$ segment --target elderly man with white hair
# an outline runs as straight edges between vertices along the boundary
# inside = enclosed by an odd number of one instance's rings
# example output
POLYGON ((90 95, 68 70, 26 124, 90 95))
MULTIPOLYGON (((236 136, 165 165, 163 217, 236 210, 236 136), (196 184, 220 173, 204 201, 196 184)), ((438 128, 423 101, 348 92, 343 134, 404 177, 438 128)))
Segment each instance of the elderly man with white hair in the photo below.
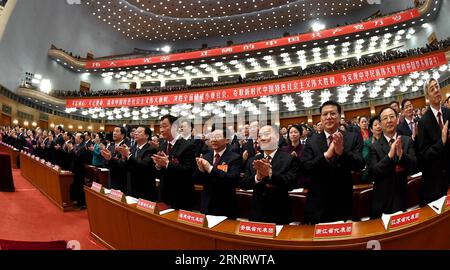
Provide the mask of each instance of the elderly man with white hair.
POLYGON ((420 194, 420 205, 423 206, 447 194, 450 180, 450 147, 448 130, 450 117, 450 110, 441 106, 442 95, 440 89, 438 81, 433 78, 429 78, 424 85, 424 90, 425 96, 429 101, 429 107, 418 123, 417 142, 417 153, 422 172, 422 182, 420 194))
POLYGON ((297 181, 300 168, 298 160, 288 153, 278 151, 279 139, 279 133, 277 128, 268 125, 261 128, 258 135, 258 142, 263 153, 259 153, 248 161, 245 172, 245 178, 240 181, 240 187, 245 190, 249 190, 253 189, 253 194, 251 206, 250 221, 267 222, 279 224, 289 224, 292 219, 292 212, 290 198, 288 192, 293 189, 297 181))

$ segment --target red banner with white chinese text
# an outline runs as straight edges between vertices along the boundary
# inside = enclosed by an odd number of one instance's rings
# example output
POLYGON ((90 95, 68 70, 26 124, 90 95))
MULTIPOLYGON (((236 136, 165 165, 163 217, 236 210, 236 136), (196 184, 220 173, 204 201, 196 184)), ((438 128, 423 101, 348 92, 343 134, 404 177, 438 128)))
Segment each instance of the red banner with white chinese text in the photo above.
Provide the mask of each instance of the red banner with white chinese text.
POLYGON ((413 72, 431 69, 448 63, 444 52, 438 52, 403 61, 399 61, 391 64, 381 65, 369 68, 355 70, 347 72, 338 72, 320 76, 274 83, 239 87, 207 91, 206 90, 180 93, 155 95, 147 95, 124 97, 67 99, 66 104, 66 108, 100 108, 133 107, 158 106, 162 105, 204 103, 226 100, 234 100, 300 92, 302 91, 322 89, 365 82, 408 74, 413 72))
POLYGON ((227 47, 222 47, 213 49, 174 54, 161 55, 150 57, 119 60, 97 61, 88 61, 85 66, 86 69, 103 69, 124 67, 137 66, 143 66, 153 64, 180 61, 184 61, 239 53, 243 53, 291 45, 299 44, 312 41, 337 37, 374 29, 379 28, 383 28, 408 21, 420 17, 420 12, 416 9, 411 9, 388 16, 368 21, 320 31, 316 32, 302 34, 275 39, 243 44, 227 47))

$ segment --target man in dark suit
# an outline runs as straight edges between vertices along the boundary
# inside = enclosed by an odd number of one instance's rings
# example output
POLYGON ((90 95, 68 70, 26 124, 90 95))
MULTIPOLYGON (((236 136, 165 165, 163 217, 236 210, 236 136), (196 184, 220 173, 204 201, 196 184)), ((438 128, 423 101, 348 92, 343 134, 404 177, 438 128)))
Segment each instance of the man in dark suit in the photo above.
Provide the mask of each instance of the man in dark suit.
POLYGON ((71 143, 67 143, 67 154, 71 156, 70 158, 71 162, 71 166, 70 170, 74 173, 74 179, 73 183, 70 188, 71 200, 78 202, 75 204, 83 209, 87 206, 86 205, 83 187, 84 186, 85 168, 85 164, 87 164, 89 156, 88 151, 85 145, 85 136, 81 133, 76 133, 74 143, 75 141, 75 146, 71 143))
POLYGON ((423 206, 447 194, 450 180, 450 144, 448 141, 448 123, 450 119, 450 110, 445 108, 441 107, 441 101, 442 97, 439 85, 435 79, 431 78, 424 85, 425 96, 429 101, 430 106, 419 121, 418 125, 417 140, 417 152, 419 161, 422 171, 422 181, 420 195, 420 205, 423 206))
POLYGON ((383 213, 390 214, 399 211, 406 211, 407 207, 407 176, 417 172, 417 161, 412 141, 410 137, 406 136, 401 136, 396 132, 397 128, 397 113, 390 107, 385 107, 380 112, 379 117, 383 131, 383 135, 375 143, 371 145, 368 164, 369 173, 374 181, 373 196, 371 212, 371 218, 380 218, 383 213))
POLYGON ((199 157, 202 154, 206 154, 207 152, 207 147, 205 147, 205 142, 199 138, 194 137, 193 132, 194 127, 194 123, 184 118, 181 122, 180 127, 181 137, 190 143, 194 144, 195 153, 195 157, 199 157))
POLYGON ((260 222, 267 222, 281 224, 288 224, 292 219, 291 201, 288 192, 293 189, 297 181, 300 167, 297 159, 287 153, 278 150, 279 140, 279 133, 277 129, 271 126, 263 126, 259 133, 259 142, 264 153, 258 154, 247 162, 244 179, 240 181, 240 187, 245 190, 253 189, 253 194, 251 206, 250 220, 260 222))
POLYGON ((233 219, 237 218, 237 208, 236 189, 242 168, 242 157, 238 154, 234 153, 227 145, 229 141, 226 136, 226 130, 216 129, 210 135, 210 142, 212 150, 203 157, 196 158, 197 165, 197 169, 193 177, 199 183, 203 185, 203 189, 201 199, 201 212, 205 214, 221 216, 226 216, 233 219))
POLYGON ((152 132, 151 132, 150 128, 141 126, 134 131, 135 144, 133 147, 129 148, 124 145, 118 147, 116 151, 120 152, 123 160, 125 160, 125 169, 127 170, 130 182, 131 191, 128 193, 135 198, 141 198, 152 201, 157 201, 157 190, 155 182, 155 167, 151 157, 158 152, 147 142, 150 140, 152 132))
MULTIPOLYGON (((88 150, 88 156, 89 154, 88 161, 89 159, 88 165, 92 165, 93 149, 94 144, 92 135, 93 135, 89 130, 84 132, 85 141, 85 145, 88 150)), ((95 136, 95 133, 94 135, 95 136)))
POLYGON ((242 153, 243 160, 245 165, 248 160, 253 157, 260 152, 260 148, 257 138, 258 140, 259 128, 259 123, 258 121, 254 121, 250 123, 249 128, 249 135, 246 139, 241 149, 242 153))
POLYGON ((415 139, 416 127, 416 123, 419 119, 414 119, 414 108, 411 101, 408 99, 403 99, 401 106, 403 110, 403 119, 400 123, 397 128, 397 132, 399 135, 403 135, 407 136, 412 137, 413 141, 415 139))
POLYGON ((341 107, 336 101, 327 101, 320 106, 321 118, 323 125, 323 132, 314 135, 307 140, 301 161, 306 174, 310 177, 311 181, 305 211, 305 222, 311 224, 347 220, 351 217, 352 211, 353 188, 352 171, 361 171, 364 167, 365 163, 362 154, 362 147, 363 143, 360 135, 353 132, 340 133, 339 128, 341 111, 341 107))
POLYGON ((160 179, 159 192, 159 201, 163 202, 173 208, 177 209, 192 210, 195 203, 195 195, 194 182, 192 176, 196 167, 195 160, 195 152, 194 145, 188 142, 179 135, 177 131, 179 124, 176 117, 169 115, 164 115, 160 121, 160 132, 166 142, 160 144, 160 148, 158 154, 152 156, 152 159, 155 164, 157 177, 160 179))
POLYGON ((126 139, 126 129, 122 126, 115 126, 113 133, 113 141, 108 148, 101 150, 101 154, 104 158, 106 163, 106 167, 110 170, 110 187, 113 189, 120 190, 125 193, 128 193, 127 188, 127 171, 125 168, 125 163, 120 152, 115 150, 117 149, 115 148, 126 145, 128 148, 129 146, 128 142, 126 139))
POLYGON ((63 128, 60 126, 56 126, 54 130, 55 134, 55 138, 54 136, 52 143, 50 145, 50 152, 52 152, 52 155, 54 159, 54 163, 61 167, 63 167, 64 159, 64 154, 63 149, 62 149, 65 143, 62 133, 64 132, 63 128))

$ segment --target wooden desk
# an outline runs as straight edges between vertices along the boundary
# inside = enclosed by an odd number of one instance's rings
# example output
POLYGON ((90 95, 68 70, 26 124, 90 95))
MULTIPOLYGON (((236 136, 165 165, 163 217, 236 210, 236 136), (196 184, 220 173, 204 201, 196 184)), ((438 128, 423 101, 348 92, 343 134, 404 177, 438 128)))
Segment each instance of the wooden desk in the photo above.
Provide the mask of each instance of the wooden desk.
POLYGON ((108 183, 109 175, 110 172, 109 169, 102 168, 98 168, 94 166, 90 165, 85 165, 85 183, 90 183, 95 182, 99 183, 104 187, 108 187, 108 183))
POLYGON ((183 250, 187 249, 202 250, 281 249, 367 249, 368 241, 375 240, 380 241, 381 249, 450 249, 450 211, 438 215, 428 206, 421 209, 419 222, 412 226, 394 231, 385 232, 381 219, 371 220, 363 222, 354 222, 353 234, 351 237, 331 240, 313 240, 314 226, 301 225, 297 226, 286 225, 275 239, 262 239, 238 235, 234 234, 239 221, 231 220, 226 220, 212 229, 200 228, 177 222, 177 211, 160 216, 149 214, 135 208, 135 206, 115 201, 104 195, 85 187, 86 198, 91 235, 100 242, 112 249, 164 249, 183 250))
POLYGON ((23 153, 20 153, 21 173, 24 177, 40 190, 43 194, 49 198, 51 202, 64 211, 68 210, 72 208, 72 202, 70 198, 70 187, 73 182, 73 173, 66 171, 57 171, 23 153))
POLYGON ((11 159, 11 163, 13 168, 16 169, 20 168, 19 162, 19 150, 14 148, 11 146, 7 145, 2 142, 0 142, 0 152, 4 152, 9 154, 11 159))

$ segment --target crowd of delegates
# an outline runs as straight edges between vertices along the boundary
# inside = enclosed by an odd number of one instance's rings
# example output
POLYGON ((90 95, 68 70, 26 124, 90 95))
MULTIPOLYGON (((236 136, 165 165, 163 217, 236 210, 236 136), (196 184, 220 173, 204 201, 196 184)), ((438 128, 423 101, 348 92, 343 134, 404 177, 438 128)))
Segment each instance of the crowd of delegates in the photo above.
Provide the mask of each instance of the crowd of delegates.
POLYGON ((0 129, 1 140, 73 171, 75 179, 72 189, 73 200, 83 207, 85 203, 83 189, 85 164, 108 168, 110 172, 109 188, 120 190, 131 196, 162 202, 176 209, 192 210, 195 206, 195 184, 203 185, 200 212, 213 215, 225 215, 231 218, 238 218, 236 189, 253 190, 249 220, 285 224, 292 222, 292 210, 288 191, 298 188, 308 188, 304 222, 308 224, 350 220, 352 213, 352 198, 355 172, 362 172, 361 181, 373 182, 373 199, 370 218, 378 218, 382 215, 406 210, 407 176, 422 171, 422 182, 419 196, 421 207, 447 194, 450 177, 450 147, 448 129, 450 117, 448 98, 444 101, 437 81, 429 78, 424 85, 424 91, 430 105, 423 110, 415 110, 410 99, 404 99, 400 104, 396 101, 383 108, 376 117, 359 116, 347 123, 341 117, 341 107, 336 101, 327 101, 320 107, 321 121, 311 128, 305 123, 294 124, 280 129, 254 121, 244 125, 237 133, 217 122, 207 134, 196 133, 194 126, 191 122, 167 114, 160 119, 160 134, 153 135, 149 127, 141 126, 133 129, 117 125, 112 133, 68 132, 59 127, 49 131, 38 128, 34 130, 5 127, 0 129), (160 180, 158 188, 156 179, 160 180))
POLYGON ((100 90, 86 92, 65 90, 53 90, 50 94, 56 97, 72 97, 95 96, 137 95, 138 94, 155 93, 176 92, 194 89, 208 88, 245 83, 257 82, 277 79, 294 76, 305 76, 328 72, 337 71, 358 67, 381 63, 398 59, 419 55, 433 51, 444 49, 450 46, 450 39, 446 39, 438 42, 432 45, 427 44, 425 47, 400 51, 394 50, 371 55, 365 55, 357 59, 352 57, 346 61, 336 61, 333 63, 323 63, 316 65, 309 66, 303 69, 299 67, 292 70, 280 71, 280 75, 268 75, 245 78, 239 77, 225 81, 205 83, 195 83, 191 85, 180 85, 160 87, 161 86, 146 87, 139 89, 132 90, 128 89, 100 90))

